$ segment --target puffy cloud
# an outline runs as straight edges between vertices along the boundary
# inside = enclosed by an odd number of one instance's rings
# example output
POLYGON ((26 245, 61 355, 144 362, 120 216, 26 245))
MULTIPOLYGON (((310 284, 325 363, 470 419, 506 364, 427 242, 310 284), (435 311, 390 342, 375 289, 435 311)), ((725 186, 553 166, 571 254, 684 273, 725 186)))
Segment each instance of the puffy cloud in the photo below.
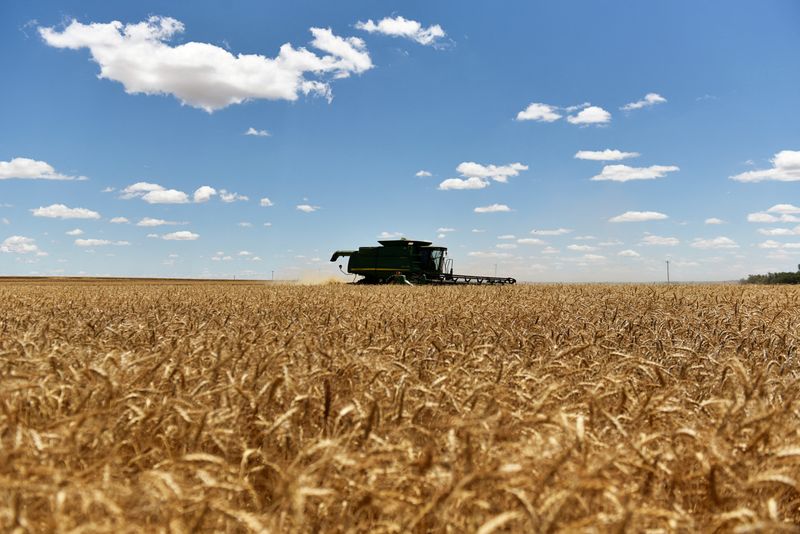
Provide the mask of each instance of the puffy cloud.
POLYGON ((173 189, 164 189, 162 190, 157 190, 151 191, 143 195, 141 199, 150 204, 183 204, 189 202, 189 196, 184 192, 173 189))
POLYGON ((705 219, 704 223, 710 225, 717 225, 724 224, 724 220, 714 217, 710 218, 705 219))
POLYGON ((507 205, 503 204, 499 204, 495 203, 488 206, 478 207, 474 208, 474 213, 487 213, 506 212, 510 212, 511 210, 507 205))
POLYGON ((416 173, 415 172, 415 176, 420 177, 429 177, 433 175, 428 171, 424 170, 421 170, 416 173))
POLYGON ((196 203, 203 203, 208 201, 218 193, 215 188, 205 185, 195 190, 193 194, 193 201, 196 203))
POLYGON ((559 250, 551 246, 548 246, 541 250, 541 254, 546 254, 550 255, 559 253, 559 250))
POLYGON ((662 96, 656 93, 648 93, 643 99, 633 102, 627 104, 620 108, 621 110, 628 111, 640 109, 645 107, 649 107, 660 103, 664 103, 668 101, 662 96))
POLYGON ((42 256, 47 254, 41 251, 36 244, 33 238, 15 235, 7 238, 0 244, 0 252, 16 254, 27 254, 31 253, 42 256))
POLYGON ((102 239, 79 239, 74 240, 75 245, 79 247, 91 247, 112 245, 119 246, 127 246, 131 244, 126 241, 113 241, 102 239))
POLYGON ((222 188, 219 193, 221 200, 226 203, 230 203, 238 201, 247 201, 250 199, 246 196, 233 192, 229 192, 222 188))
POLYGON ((137 182, 127 187, 121 191, 120 199, 130 199, 140 197, 149 192, 154 191, 162 191, 165 189, 161 185, 147 182, 137 182))
POLYGON ((110 223, 117 224, 126 224, 130 222, 126 217, 115 217, 111 219, 110 218, 110 223))
POLYGON ((763 212, 749 213, 746 221, 753 223, 766 223, 789 222, 800 222, 800 217, 786 213, 783 213, 778 216, 763 212))
POLYGON ((771 213, 788 214, 800 214, 800 207, 795 206, 791 204, 776 204, 768 209, 767 212, 771 213))
POLYGON ((373 66, 363 40, 354 37, 342 38, 334 35, 330 29, 311 28, 312 46, 328 54, 321 57, 305 48, 295 49, 289 42, 281 46, 277 57, 271 58, 256 54, 233 54, 222 48, 208 43, 190 42, 172 46, 167 41, 184 31, 184 25, 177 19, 153 16, 144 22, 125 24, 118 21, 84 24, 74 20, 62 30, 40 27, 39 32, 46 44, 58 48, 78 49, 87 48, 100 69, 99 77, 121 82, 128 94, 171 94, 183 103, 209 112, 253 99, 283 100, 295 101, 300 94, 315 94, 330 98, 330 86, 326 81, 306 79, 306 74, 318 75, 329 74, 338 79, 369 70, 373 66))
POLYGON ((296 209, 300 211, 305 213, 309 213, 314 212, 320 209, 320 208, 321 207, 312 205, 306 204, 300 204, 296 206, 296 209))
POLYGON ((482 189, 488 187, 490 184, 488 180, 476 177, 472 177, 467 179, 453 178, 446 179, 439 184, 438 189, 441 190, 467 190, 482 189))
POLYGON ((403 232, 394 232, 382 231, 378 236, 378 238, 383 240, 392 239, 398 239, 404 236, 403 232))
POLYGON ((619 240, 614 239, 606 241, 600 242, 597 244, 604 247, 615 246, 623 245, 624 243, 619 240))
POLYGON ((249 257, 247 256, 252 256, 252 253, 246 250, 243 250, 237 253, 238 256, 249 257))
POLYGON ((572 124, 580 125, 603 124, 609 123, 611 119, 611 114, 602 108, 597 106, 590 106, 583 109, 575 115, 571 115, 567 117, 567 121, 572 124))
POLYGON ((726 249, 739 248, 739 245, 734 241, 727 237, 722 236, 710 239, 706 239, 696 238, 689 246, 700 249, 726 249))
POLYGON ((34 216, 41 217, 67 219, 100 219, 100 213, 84 208, 70 208, 63 204, 53 204, 46 207, 41 207, 30 210, 34 216))
POLYGON ((527 120, 531 120, 539 122, 553 122, 561 118, 561 114, 557 113, 558 108, 557 107, 541 103, 532 103, 528 105, 528 107, 517 114, 516 119, 520 121, 527 120))
POLYGON ((527 245, 544 245, 547 243, 546 242, 540 239, 536 238, 519 238, 521 239, 517 239, 517 243, 527 245))
POLYGON ((260 199, 259 203, 261 207, 269 207, 273 206, 273 203, 269 198, 265 197, 260 199))
POLYGON ((440 25, 436 24, 424 28, 420 22, 414 20, 406 19, 400 15, 393 18, 386 17, 375 23, 371 18, 365 22, 360 21, 355 24, 356 29, 366 31, 369 33, 378 33, 394 37, 401 37, 410 39, 422 45, 432 45, 436 43, 438 39, 443 38, 446 34, 440 25))
POLYGON ((637 257, 641 257, 639 253, 635 251, 630 249, 625 249, 627 250, 619 251, 618 256, 635 258, 637 257))
POLYGON ((537 229, 531 230, 531 234, 546 236, 557 236, 566 234, 572 232, 572 229, 562 228, 558 228, 556 229, 543 230, 537 229))
POLYGON ((456 169, 462 176, 469 178, 480 178, 484 179, 489 178, 498 182, 506 183, 509 177, 518 176, 521 171, 528 170, 528 166, 517 162, 505 165, 484 165, 473 162, 461 162, 456 169))
POLYGON ((454 228, 445 227, 441 227, 437 229, 438 234, 439 233, 448 233, 456 231, 454 228))
POLYGON ((76 228, 72 230, 66 232, 66 235, 71 236, 78 236, 83 234, 84 232, 80 228, 76 228))
POLYGON ((237 226, 247 228, 249 228, 253 226, 251 222, 248 222, 245 221, 237 223, 237 226))
POLYGON ((516 239, 516 236, 512 234, 505 234, 497 237, 497 239, 502 240, 511 240, 516 239))
POLYGON ((596 250, 597 250, 597 247, 592 246, 588 245, 583 245, 571 244, 566 247, 567 249, 572 251, 589 252, 596 250))
POLYGON ((196 240, 200 237, 198 234, 188 231, 178 231, 162 235, 161 238, 165 240, 173 240, 184 241, 188 240, 191 241, 196 240))
POLYGON ((172 225, 185 224, 182 223, 160 219, 147 217, 143 217, 140 221, 136 223, 136 226, 143 227, 156 227, 166 225, 172 225))
POLYGON ((606 257, 601 255, 593 254, 584 254, 580 259, 590 262, 601 262, 606 260, 606 257))
POLYGON ((759 248, 768 249, 778 249, 789 250, 800 249, 800 242, 790 243, 782 243, 772 240, 768 240, 763 242, 758 245, 759 248))
POLYGON ((495 247, 499 249, 516 249, 518 245, 513 243, 499 243, 501 244, 496 244, 495 247))
POLYGON ((87 178, 83 176, 70 176, 59 173, 49 164, 45 162, 31 159, 18 157, 8 161, 0 161, 0 180, 13 179, 25 179, 34 180, 38 179, 47 180, 86 180, 87 178))
POLYGON ((677 246, 680 242, 677 238, 673 237, 666 237, 654 235, 650 234, 643 237, 640 243, 641 245, 656 246, 677 246))
POLYGON ((620 164, 608 165, 604 166, 600 174, 596 175, 591 178, 592 181, 607 181, 626 182, 632 180, 646 180, 664 177, 666 173, 678 171, 680 167, 674 166, 669 166, 655 165, 648 167, 633 167, 620 164))
POLYGON ((245 131, 244 135, 249 136, 265 137, 269 137, 271 135, 268 131, 263 129, 259 130, 252 127, 250 127, 245 131))
POLYGON ((498 259, 511 257, 511 254, 507 253, 490 251, 491 252, 479 251, 468 252, 468 256, 480 258, 498 259))
POLYGON ((629 211, 609 219, 609 222, 617 223, 628 222, 639 222, 668 219, 667 215, 659 212, 649 211, 629 211))
POLYGON ((733 180, 743 182, 758 182, 770 180, 777 181, 800 181, 800 151, 784 150, 777 153, 771 161, 773 165, 772 169, 749 171, 728 177, 733 180))
POLYGON ((770 236, 789 236, 796 235, 800 234, 800 226, 793 229, 785 228, 762 228, 758 230, 759 234, 770 236))
POLYGON ((606 149, 601 151, 579 150, 573 157, 577 159, 599 161, 616 161, 640 156, 639 152, 625 152, 614 149, 606 149))

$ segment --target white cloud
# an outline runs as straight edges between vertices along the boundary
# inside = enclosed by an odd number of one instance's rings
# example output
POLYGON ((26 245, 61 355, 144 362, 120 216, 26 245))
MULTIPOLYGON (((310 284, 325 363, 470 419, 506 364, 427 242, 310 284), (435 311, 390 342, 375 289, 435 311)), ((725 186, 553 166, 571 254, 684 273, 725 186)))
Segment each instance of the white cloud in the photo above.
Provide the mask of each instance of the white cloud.
POLYGON ((528 107, 517 114, 516 119, 520 121, 525 120, 531 120, 541 122, 553 122, 563 117, 557 111, 557 107, 541 103, 531 103, 528 107))
POLYGON ((271 227, 272 225, 272 223, 270 222, 266 222, 262 225, 265 227, 271 227))
POLYGON ((100 219, 100 213, 84 208, 70 208, 63 204, 53 204, 46 207, 41 207, 30 210, 34 216, 39 217, 70 219, 100 219))
POLYGON ((636 257, 640 257, 639 253, 635 251, 630 249, 625 249, 627 250, 619 251, 618 256, 635 258, 636 257))
POLYGON ((499 204, 495 203, 488 206, 478 207, 474 208, 474 213, 487 213, 506 212, 510 212, 511 210, 507 205, 503 204, 499 204))
POLYGON ((603 124, 610 122, 611 118, 611 114, 602 108, 597 106, 590 106, 585 108, 575 115, 571 115, 567 117, 567 121, 572 124, 580 125, 603 124))
POLYGON ((238 201, 248 201, 250 197, 233 192, 229 192, 222 188, 219 193, 221 200, 226 203, 230 203, 238 201))
POLYGON ((251 222, 248 222, 245 221, 237 223, 238 226, 248 228, 253 226, 251 222))
POLYGON ((445 227, 441 227, 437 229, 437 232, 442 233, 447 233, 457 231, 453 228, 445 227))
POLYGON ((710 218, 705 219, 704 223, 708 225, 717 225, 724 224, 724 220, 714 217, 710 218))
POLYGON ((497 237, 497 239, 502 240, 511 240, 516 239, 516 236, 512 234, 505 234, 497 237))
POLYGON ((680 242, 677 238, 673 237, 666 237, 654 235, 645 235, 642 239, 640 243, 641 245, 656 246, 677 246, 680 242))
POLYGON ((573 232, 571 229, 563 228, 559 228, 555 229, 542 230, 538 229, 531 230, 531 234, 546 236, 558 236, 573 232))
POLYGON ((667 215, 659 212, 649 211, 629 211, 609 219, 609 222, 617 223, 628 222, 639 222, 668 219, 667 215))
POLYGON ((269 207, 273 206, 273 203, 269 198, 265 197, 260 199, 259 203, 261 207, 269 207))
POLYGON ((15 235, 7 238, 0 244, 0 252, 16 254, 27 254, 32 253, 41 256, 48 255, 41 251, 35 243, 35 239, 22 236, 15 235))
POLYGON ((784 150, 777 153, 771 161, 773 165, 771 169, 751 171, 728 177, 733 180, 743 182, 758 182, 770 180, 779 181, 800 181, 800 151, 784 150))
POLYGON ((471 233, 483 233, 486 231, 482 229, 473 229, 472 228, 471 233))
POLYGON ((296 209, 305 213, 309 213, 314 212, 320 209, 320 208, 321 207, 312 205, 306 204, 300 204, 296 206, 296 209))
POLYGON ((0 180, 13 179, 25 179, 34 180, 38 179, 47 180, 86 180, 87 178, 83 176, 70 176, 59 173, 49 164, 45 162, 31 159, 18 157, 8 161, 0 161, 0 180))
POLYGON ((601 255, 593 254, 584 254, 581 258, 582 260, 592 262, 598 262, 605 261, 606 257, 601 255))
POLYGON ((596 175, 591 178, 592 181, 607 181, 626 182, 632 180, 646 180, 664 177, 666 173, 678 171, 680 167, 674 166, 669 166, 655 165, 648 167, 633 167, 620 164, 608 165, 604 166, 600 174, 596 175))
POLYGON ((598 239, 594 236, 590 235, 583 235, 581 236, 577 236, 573 237, 574 240, 583 241, 595 240, 598 239))
POLYGON ((702 239, 700 238, 694 239, 690 246, 699 249, 726 249, 739 248, 739 245, 734 241, 727 237, 721 236, 710 239, 702 239))
POLYGON ((542 249, 541 253, 544 254, 548 254, 550 255, 559 253, 559 250, 551 246, 549 246, 542 249))
POLYGON ((587 245, 583 245, 571 244, 566 247, 567 249, 572 251, 589 252, 593 251, 597 249, 597 247, 587 245))
POLYGON ((414 20, 406 19, 400 15, 393 18, 386 17, 375 23, 370 19, 365 22, 360 21, 356 23, 355 28, 370 33, 378 33, 394 37, 402 37, 410 39, 422 45, 432 45, 436 43, 438 39, 443 38, 446 34, 440 25, 436 24, 424 28, 420 22, 414 20))
POLYGON ((179 231, 175 232, 169 233, 160 237, 165 240, 196 240, 200 237, 198 234, 188 231, 179 231))
POLYGON ((126 217, 115 217, 111 219, 110 218, 110 223, 117 224, 126 224, 130 222, 126 217))
POLYGON ((438 189, 441 190, 467 190, 482 189, 490 185, 489 181, 478 177, 472 177, 467 179, 453 178, 446 179, 439 184, 438 189))
POLYGON ((480 258, 490 258, 494 259, 507 258, 512 256, 508 253, 489 251, 491 252, 478 251, 468 252, 468 256, 480 258))
POLYGON ((800 242, 790 243, 782 243, 772 240, 768 240, 763 242, 758 245, 759 248, 770 249, 780 249, 787 250, 800 249, 800 242))
POLYGON ((614 149, 606 149, 601 151, 579 150, 574 156, 574 158, 583 160, 604 161, 616 161, 640 156, 639 152, 625 152, 614 149))
POLYGON ((484 179, 489 178, 498 182, 506 183, 509 177, 518 176, 521 171, 528 170, 528 166, 517 162, 504 165, 484 165, 473 162, 461 162, 456 169, 462 176, 469 178, 479 178, 484 179))
POLYGON ((619 240, 613 239, 607 241, 599 242, 598 245, 601 246, 605 247, 612 246, 617 246, 625 244, 619 240))
POLYGON ((153 16, 146 21, 129 24, 118 22, 84 24, 73 20, 62 30, 40 27, 39 34, 51 47, 75 49, 88 48, 93 60, 100 66, 99 77, 121 82, 128 94, 171 94, 183 103, 209 112, 253 99, 284 100, 295 101, 300 94, 315 94, 330 98, 331 90, 327 81, 306 79, 306 74, 316 75, 329 74, 336 78, 342 78, 371 69, 373 65, 363 40, 354 37, 342 38, 334 35, 330 29, 310 28, 313 38, 310 45, 330 55, 319 56, 305 48, 296 49, 289 42, 281 46, 277 57, 271 58, 256 54, 233 54, 216 45, 192 41, 172 46, 167 41, 184 31, 184 25, 174 18, 153 16))
POLYGON ((237 253, 238 256, 244 256, 242 257, 252 256, 252 253, 246 250, 243 250, 237 253))
POLYGON ((165 189, 161 190, 156 190, 148 192, 141 197, 144 201, 150 204, 179 204, 188 203, 189 201, 188 195, 184 192, 173 189, 165 189))
POLYGON ((209 201, 217 192, 215 188, 205 185, 195 190, 193 194, 193 201, 196 203, 203 203, 209 201))
POLYGON ((136 223, 136 226, 141 227, 155 227, 167 225, 171 225, 186 224, 182 223, 160 219, 147 217, 143 217, 140 221, 136 223))
POLYGON ((767 212, 771 213, 790 214, 800 214, 800 207, 795 206, 791 204, 776 204, 768 209, 767 212))
POLYGON ((759 234, 770 236, 789 236, 796 235, 800 234, 800 225, 794 229, 784 228, 762 228, 758 230, 759 234))
POLYGON ((120 199, 130 199, 140 197, 149 192, 154 191, 162 191, 165 189, 161 185, 147 182, 137 182, 127 187, 121 191, 120 199))
POLYGON ((267 137, 271 136, 271 135, 268 131, 263 129, 259 130, 252 127, 249 127, 247 131, 245 131, 244 135, 248 136, 267 137))
POLYGON ((421 170, 416 173, 415 172, 415 176, 420 177, 429 177, 433 175, 428 171, 424 170, 421 170))
POLYGON ((547 243, 546 242, 540 239, 536 238, 519 238, 521 239, 517 239, 517 243, 527 245, 544 245, 547 243))
POLYGON ((642 108, 652 106, 659 103, 664 103, 668 101, 662 96, 656 93, 648 93, 643 99, 633 102, 627 104, 620 108, 625 111, 637 110, 642 108))
POLYGON ((148 233, 146 236, 147 238, 156 239, 160 238, 161 237, 157 234, 153 233, 148 233))
POLYGON ((401 232, 393 232, 383 231, 378 235, 378 239, 386 240, 391 239, 397 239, 402 238, 404 234, 401 232))
POLYGON ((783 213, 778 216, 763 212, 749 213, 746 221, 753 223, 766 223, 789 222, 800 222, 800 217, 786 213, 783 213))
POLYGON ((496 244, 495 247, 499 249, 515 249, 517 248, 517 244, 511 243, 499 243, 501 244, 496 244))
POLYGON ((126 241, 113 241, 102 239, 89 239, 76 239, 74 242, 76 246, 81 247, 90 247, 111 245, 120 246, 127 246, 131 244, 126 241))
POLYGON ((4 217, 1 220, 0 218, 0 222, 5 225, 9 225, 10 224, 10 220, 8 218, 4 217))
POLYGON ((80 228, 76 228, 72 230, 66 232, 66 235, 71 236, 78 236, 83 234, 84 232, 80 228))

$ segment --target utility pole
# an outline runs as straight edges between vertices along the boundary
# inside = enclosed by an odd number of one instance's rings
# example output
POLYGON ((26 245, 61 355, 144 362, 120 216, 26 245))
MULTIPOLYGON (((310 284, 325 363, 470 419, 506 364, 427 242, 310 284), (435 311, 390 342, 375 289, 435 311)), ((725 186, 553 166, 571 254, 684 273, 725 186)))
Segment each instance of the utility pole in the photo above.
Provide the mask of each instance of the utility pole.
POLYGON ((271 280, 274 281, 274 270, 272 270, 271 273, 271 280))
POLYGON ((666 268, 667 284, 671 283, 670 282, 670 278, 669 267, 670 261, 668 260, 666 260, 666 268))

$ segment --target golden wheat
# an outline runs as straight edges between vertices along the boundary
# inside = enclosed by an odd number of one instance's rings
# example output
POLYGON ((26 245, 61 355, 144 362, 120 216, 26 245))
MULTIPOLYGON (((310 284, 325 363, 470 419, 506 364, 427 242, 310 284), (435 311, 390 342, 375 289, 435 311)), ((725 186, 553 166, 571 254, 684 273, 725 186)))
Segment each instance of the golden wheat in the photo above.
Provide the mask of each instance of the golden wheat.
POLYGON ((17 281, 0 284, 0 528, 22 532, 367 531, 387 532, 608 531, 793 531, 800 520, 800 440, 799 385, 800 291, 794 288, 727 286, 592 286, 442 287, 272 286, 266 284, 54 282, 17 281))

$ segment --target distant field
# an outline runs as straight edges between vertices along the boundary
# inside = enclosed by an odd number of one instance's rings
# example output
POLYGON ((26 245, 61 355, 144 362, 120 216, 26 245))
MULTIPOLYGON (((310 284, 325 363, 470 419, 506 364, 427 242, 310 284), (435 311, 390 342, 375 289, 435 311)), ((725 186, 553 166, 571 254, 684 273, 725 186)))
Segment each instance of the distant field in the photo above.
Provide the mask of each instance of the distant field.
POLYGON ((0 527, 5 531, 289 531, 467 532, 520 531, 794 531, 800 520, 800 288, 739 286, 554 285, 503 287, 381 287, 272 285, 264 282, 106 281, 5 280, 0 283, 0 527))

